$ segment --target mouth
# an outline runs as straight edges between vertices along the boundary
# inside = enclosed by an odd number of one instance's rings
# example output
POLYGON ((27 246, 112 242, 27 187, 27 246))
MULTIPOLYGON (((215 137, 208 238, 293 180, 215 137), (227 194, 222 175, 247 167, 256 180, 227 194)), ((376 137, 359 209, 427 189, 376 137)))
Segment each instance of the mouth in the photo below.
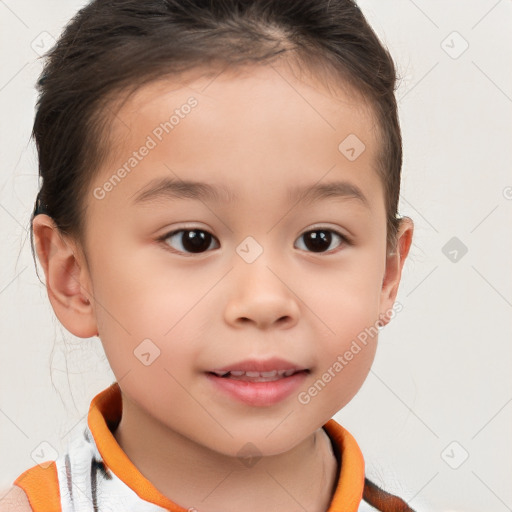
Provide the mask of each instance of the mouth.
POLYGON ((307 369, 290 369, 286 370, 258 371, 244 371, 240 370, 224 371, 211 371, 206 373, 224 379, 228 379, 249 382, 269 382, 276 381, 288 378, 296 374, 302 373, 309 374, 311 370, 307 369))
POLYGON ((303 385, 312 370, 303 366, 299 363, 288 361, 279 357, 271 357, 266 359, 250 359, 234 362, 226 366, 213 368, 206 372, 206 376, 213 386, 215 397, 223 396, 253 407, 271 407, 287 399, 303 385))

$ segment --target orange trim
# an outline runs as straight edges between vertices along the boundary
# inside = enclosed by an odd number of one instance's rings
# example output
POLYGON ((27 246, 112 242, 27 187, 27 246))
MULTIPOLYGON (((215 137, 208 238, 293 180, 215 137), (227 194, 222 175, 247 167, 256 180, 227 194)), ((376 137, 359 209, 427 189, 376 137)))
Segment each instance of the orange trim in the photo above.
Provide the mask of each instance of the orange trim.
POLYGON ((55 461, 50 461, 41 465, 37 465, 27 470, 16 479, 13 484, 23 489, 27 495, 33 512, 61 512, 61 504, 58 479, 57 469, 55 461))
POLYGON ((334 420, 330 419, 323 427, 334 442, 339 446, 342 460, 339 480, 333 497, 331 503, 327 512, 357 512, 362 499, 365 478, 364 469, 364 459, 360 449, 352 435, 334 420))
POLYGON ((109 428, 108 423, 115 423, 120 420, 122 411, 122 400, 119 384, 116 382, 108 388, 96 395, 91 402, 88 418, 88 424, 97 446, 105 464, 109 468, 140 497, 145 500, 173 512, 189 512, 185 509, 170 500, 154 487, 152 483, 143 476, 120 447, 109 428))
MULTIPOLYGON (((166 497, 153 486, 151 482, 144 477, 123 451, 117 442, 110 429, 114 430, 120 420, 122 413, 122 399, 119 385, 116 381, 108 388, 96 395, 91 402, 88 418, 88 424, 97 446, 105 464, 109 468, 141 498, 164 508, 171 512, 189 512, 184 508, 178 505, 166 497)), ((332 440, 339 448, 342 462, 339 479, 332 501, 327 512, 357 512, 361 501, 364 487, 364 461, 363 456, 355 440, 350 433, 332 419, 324 425, 324 429, 332 440)))

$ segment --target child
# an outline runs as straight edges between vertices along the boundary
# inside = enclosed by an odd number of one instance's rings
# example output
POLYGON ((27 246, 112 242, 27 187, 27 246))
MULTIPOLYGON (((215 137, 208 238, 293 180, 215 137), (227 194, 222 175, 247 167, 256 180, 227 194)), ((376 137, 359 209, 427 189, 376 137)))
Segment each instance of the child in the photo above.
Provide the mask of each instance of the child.
POLYGON ((76 15, 52 51, 39 82, 40 95, 33 132, 37 146, 42 183, 32 221, 37 255, 44 269, 49 299, 60 322, 77 337, 99 336, 117 381, 92 399, 85 430, 57 460, 31 467, 16 479, 0 510, 67 511, 276 511, 360 511, 364 501, 379 510, 407 511, 406 503, 365 479, 363 455, 351 434, 331 418, 357 394, 369 371, 376 351, 378 327, 389 323, 413 231, 412 220, 397 215, 402 154, 396 103, 394 63, 352 0, 147 0, 95 0, 76 15))

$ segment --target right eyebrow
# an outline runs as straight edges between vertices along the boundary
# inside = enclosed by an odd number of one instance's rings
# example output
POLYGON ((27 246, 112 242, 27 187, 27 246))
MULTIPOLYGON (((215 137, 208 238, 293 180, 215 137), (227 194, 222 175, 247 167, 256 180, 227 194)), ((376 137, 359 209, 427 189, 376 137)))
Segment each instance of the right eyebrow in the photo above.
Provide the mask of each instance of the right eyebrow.
POLYGON ((133 200, 133 204, 150 203, 163 199, 194 199, 203 201, 226 202, 232 202, 236 200, 236 196, 228 189, 224 187, 216 187, 206 183, 187 180, 177 180, 173 178, 166 177, 164 178, 157 178, 148 183, 143 189, 136 194, 133 200))

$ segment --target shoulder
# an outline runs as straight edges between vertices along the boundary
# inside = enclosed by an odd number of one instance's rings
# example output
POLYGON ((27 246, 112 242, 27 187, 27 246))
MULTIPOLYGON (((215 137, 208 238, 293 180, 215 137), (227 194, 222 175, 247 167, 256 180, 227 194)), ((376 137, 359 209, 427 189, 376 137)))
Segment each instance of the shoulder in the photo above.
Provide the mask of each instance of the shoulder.
POLYGON ((32 512, 32 509, 25 491, 18 486, 14 485, 10 488, 1 493, 0 504, 0 512, 32 512))

